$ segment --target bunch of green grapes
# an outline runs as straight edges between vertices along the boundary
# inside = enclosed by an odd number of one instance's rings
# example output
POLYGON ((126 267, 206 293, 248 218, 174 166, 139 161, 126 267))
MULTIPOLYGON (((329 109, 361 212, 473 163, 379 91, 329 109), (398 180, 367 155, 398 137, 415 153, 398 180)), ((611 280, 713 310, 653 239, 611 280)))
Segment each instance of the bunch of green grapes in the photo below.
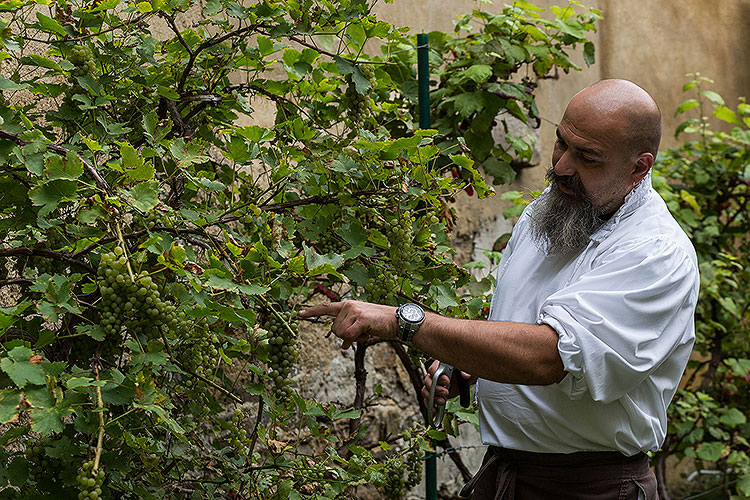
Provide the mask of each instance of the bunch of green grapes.
POLYGON ((77 44, 72 48, 69 60, 76 67, 71 72, 71 76, 84 76, 93 74, 96 69, 96 61, 93 52, 89 46, 85 44, 77 44))
POLYGON ((404 269, 408 268, 414 255, 415 251, 413 244, 414 234, 413 228, 414 218, 409 212, 404 212, 387 220, 385 227, 385 235, 389 242, 388 256, 396 269, 404 269))
MULTIPOLYGON (((360 93, 357 88, 350 75, 346 76, 347 87, 342 100, 342 104, 345 108, 350 121, 355 124, 361 121, 372 109, 372 99, 365 93, 360 93)), ((370 81, 372 86, 375 84, 374 71, 370 66, 365 65, 360 68, 362 72, 370 81)))
POLYGON ((407 491, 416 485, 421 481, 422 469, 422 463, 420 454, 410 450, 405 457, 399 456, 390 456, 383 465, 382 476, 379 475, 379 481, 374 485, 382 490, 386 499, 391 500, 398 500, 402 499, 407 491))
POLYGON ((47 456, 44 449, 45 447, 44 441, 39 440, 33 443, 28 443, 25 451, 25 455, 28 466, 29 478, 31 481, 35 481, 45 475, 52 468, 51 458, 47 456))
POLYGON ((78 496, 79 500, 96 500, 101 497, 103 490, 103 485, 106 475, 102 468, 94 469, 94 461, 85 461, 79 471, 76 479, 79 487, 79 492, 78 496))
POLYGON ((31 440, 26 442, 25 456, 27 463, 28 477, 26 483, 23 488, 24 492, 28 491, 38 495, 42 492, 57 491, 64 486, 60 484, 62 472, 66 465, 62 459, 48 455, 45 448, 52 443, 46 439, 43 438, 38 440, 31 440))
POLYGON ((174 314, 176 308, 171 304, 162 300, 159 285, 144 271, 132 276, 127 266, 128 261, 121 247, 116 247, 114 251, 102 255, 101 260, 97 273, 100 280, 102 325, 107 333, 113 335, 117 334, 126 323, 132 326, 144 320, 153 325, 168 322, 174 314))
MULTIPOLYGON (((113 251, 103 254, 97 271, 101 300, 99 304, 100 324, 106 335, 106 340, 97 347, 100 356, 108 358, 117 354, 124 330, 134 335, 145 335, 149 340, 161 337, 161 328, 165 326, 175 328, 179 322, 176 306, 167 299, 166 289, 158 283, 145 270, 133 275, 128 267, 128 260, 121 247, 115 247, 113 251)), ((90 355, 83 347, 78 358, 90 355)))
POLYGON ((364 64, 360 66, 360 70, 362 73, 368 80, 372 88, 376 87, 377 82, 375 76, 375 71, 373 66, 369 64, 364 64))
MULTIPOLYGON (((219 355, 218 349, 219 341, 218 335, 210 330, 210 326, 206 317, 183 319, 177 329, 178 333, 184 341, 188 344, 187 348, 183 350, 182 359, 185 366, 191 372, 201 376, 205 376, 211 373, 213 368, 216 366, 216 361, 219 355)), ((194 382, 188 381, 187 385, 191 386, 194 382)))
POLYGON ((399 288, 397 276, 393 273, 386 270, 381 270, 365 284, 363 288, 367 299, 372 302, 386 304, 393 304, 396 299, 399 288))
POLYGON ((332 231, 327 231, 320 234, 314 244, 314 247, 318 253, 323 254, 330 254, 328 253, 340 254, 347 250, 349 246, 346 242, 341 239, 332 231))
POLYGON ((149 229, 156 227, 170 227, 172 223, 169 212, 157 209, 154 209, 147 212, 143 215, 138 214, 134 215, 132 226, 134 230, 149 229))
POLYGON ((298 356, 296 345, 299 327, 294 311, 275 313, 268 311, 262 326, 268 333, 269 352, 268 361, 269 375, 273 385, 273 395, 280 399, 284 399, 290 395, 292 391, 291 387, 292 381, 290 375, 298 356))
POLYGON ((228 439, 229 444, 233 447, 238 455, 243 457, 247 457, 248 452, 251 440, 248 436, 247 432, 242 426, 245 416, 244 412, 240 408, 234 409, 234 414, 231 419, 227 424, 230 432, 228 439))
MULTIPOLYGON (((40 276, 44 274, 54 275, 55 274, 62 274, 66 271, 67 267, 64 262, 57 259, 44 256, 33 255, 29 257, 21 257, 16 260, 18 275, 23 275, 26 270, 35 269, 35 276, 40 276)), ((42 244, 35 245, 38 247, 53 250, 58 250, 66 246, 67 243, 62 235, 58 231, 53 229, 46 234, 46 241, 42 244)))

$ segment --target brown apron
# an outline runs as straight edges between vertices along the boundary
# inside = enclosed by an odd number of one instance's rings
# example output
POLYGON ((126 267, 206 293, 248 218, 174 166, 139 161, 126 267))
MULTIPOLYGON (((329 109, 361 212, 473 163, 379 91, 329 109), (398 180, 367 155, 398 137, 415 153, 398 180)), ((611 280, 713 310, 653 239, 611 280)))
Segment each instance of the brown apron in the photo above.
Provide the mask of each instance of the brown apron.
POLYGON ((535 453, 490 446, 478 472, 462 489, 460 497, 475 500, 637 500, 641 490, 646 500, 658 500, 656 479, 649 466, 648 457, 642 453, 629 457, 617 452, 579 452, 568 454, 535 453))

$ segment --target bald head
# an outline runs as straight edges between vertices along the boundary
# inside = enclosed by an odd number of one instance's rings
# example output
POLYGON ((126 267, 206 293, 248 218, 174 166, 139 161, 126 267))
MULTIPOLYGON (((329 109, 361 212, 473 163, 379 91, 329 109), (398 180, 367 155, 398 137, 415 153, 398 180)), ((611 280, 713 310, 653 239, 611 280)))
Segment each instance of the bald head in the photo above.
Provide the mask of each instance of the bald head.
POLYGON ((661 136, 661 113, 658 106, 652 97, 643 89, 631 81, 620 79, 606 79, 595 83, 585 88, 575 95, 569 105, 600 118, 612 128, 612 133, 617 134, 627 150, 625 153, 635 156, 645 152, 651 153, 655 159, 658 152, 661 136))

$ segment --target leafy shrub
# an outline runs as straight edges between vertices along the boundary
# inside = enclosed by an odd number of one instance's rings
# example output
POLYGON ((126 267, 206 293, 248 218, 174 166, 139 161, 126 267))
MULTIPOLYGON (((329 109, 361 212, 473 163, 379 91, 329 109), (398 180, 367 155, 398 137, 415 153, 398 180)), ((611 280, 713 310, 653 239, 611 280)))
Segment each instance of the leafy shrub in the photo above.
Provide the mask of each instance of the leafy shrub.
MULTIPOLYGON (((367 439, 359 418, 379 397, 364 399, 364 343, 355 354, 357 397, 352 408, 303 397, 295 388, 299 308, 321 293, 332 299, 353 297, 394 304, 408 299, 460 317, 481 317, 486 298, 456 295, 470 277, 452 262, 449 246, 450 198, 470 186, 482 197, 490 194, 470 154, 487 163, 460 123, 417 131, 409 89, 414 87, 415 40, 376 18, 365 1, 262 0, 257 2, 166 0, 89 2, 8 0, 1 2, 0 54, 6 71, 0 79, 0 232, 0 285, 8 301, 0 311, 0 419, 0 498, 331 498, 351 495, 356 486, 369 483, 394 499, 419 480, 421 454, 431 446, 423 429, 402 424, 403 433, 378 443, 367 439), (275 105, 273 125, 245 124, 263 99, 275 105), (369 46, 382 46, 382 56, 369 55, 369 46)), ((466 78, 477 71, 453 61, 439 73, 448 90, 436 89, 436 114, 458 92, 487 92, 476 86, 501 84, 509 95, 494 98, 492 110, 534 115, 533 93, 516 94, 507 78, 529 66, 541 77, 573 67, 563 49, 585 41, 596 14, 576 14, 572 5, 545 22, 531 4, 521 1, 498 17, 474 13, 484 30, 481 37, 433 35, 438 64, 455 50, 499 72, 496 81, 466 78)), ((394 342, 393 347, 418 386, 413 354, 394 342)))
MULTIPOLYGON (((747 285, 750 281, 750 214, 748 208, 750 189, 750 106, 741 100, 736 109, 730 108, 721 96, 705 87, 710 80, 699 76, 683 87, 696 95, 677 108, 677 114, 697 112, 698 117, 685 120, 676 130, 675 136, 689 136, 680 146, 668 150, 659 156, 654 182, 670 209, 692 240, 698 255, 701 278, 700 297, 696 313, 696 357, 689 363, 685 384, 670 407, 668 436, 663 449, 656 456, 657 470, 663 489, 665 461, 671 455, 695 459, 697 470, 709 468, 719 472, 708 485, 733 498, 742 499, 750 498, 750 462, 749 453, 750 423, 747 419, 750 409, 750 293, 747 285), (709 106, 713 107, 713 115, 726 131, 715 130, 708 115, 709 106)), ((669 498, 664 488, 661 498, 669 498)))

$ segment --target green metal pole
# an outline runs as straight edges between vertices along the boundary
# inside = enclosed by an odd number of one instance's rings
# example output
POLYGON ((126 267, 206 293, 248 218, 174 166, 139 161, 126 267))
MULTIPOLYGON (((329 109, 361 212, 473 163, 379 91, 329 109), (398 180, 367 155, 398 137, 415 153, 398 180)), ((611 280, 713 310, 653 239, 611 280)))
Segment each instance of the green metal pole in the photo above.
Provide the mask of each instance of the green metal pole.
POLYGON ((430 128, 430 108, 429 85, 429 64, 428 41, 428 35, 423 33, 417 35, 417 56, 418 78, 418 92, 419 114, 419 126, 423 129, 430 128))
MULTIPOLYGON (((423 33, 417 35, 417 56, 418 90, 419 125, 421 129, 430 128, 429 63, 428 42, 428 35, 423 33)), ((436 453, 425 453, 425 474, 426 500, 437 500, 437 467, 436 453)), ((432 448, 436 449, 436 444, 435 440, 431 440, 432 448)), ((427 426, 431 425, 430 421, 427 426)))

